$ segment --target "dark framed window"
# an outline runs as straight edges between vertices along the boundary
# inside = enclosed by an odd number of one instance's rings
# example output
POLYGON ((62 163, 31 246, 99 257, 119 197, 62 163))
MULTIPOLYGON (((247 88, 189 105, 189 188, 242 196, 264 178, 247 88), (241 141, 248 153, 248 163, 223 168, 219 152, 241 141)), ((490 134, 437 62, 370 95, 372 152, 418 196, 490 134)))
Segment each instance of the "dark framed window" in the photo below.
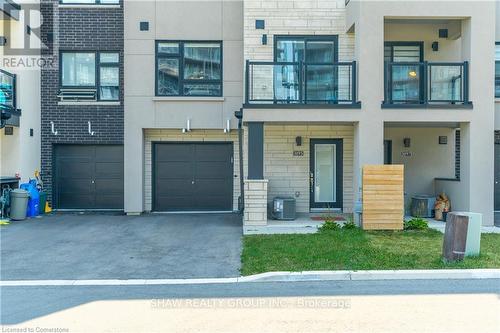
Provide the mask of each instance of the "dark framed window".
POLYGON ((120 4, 120 0, 59 0, 60 5, 61 4, 80 5, 118 5, 120 4))
MULTIPOLYGON (((304 99, 307 104, 337 103, 339 97, 339 74, 342 70, 336 64, 338 60, 338 35, 321 35, 317 36, 303 35, 277 35, 274 39, 274 60, 276 64, 274 70, 274 78, 276 90, 273 95, 277 100, 289 102, 304 99)), ((343 78, 346 73, 340 73, 343 78)))
POLYGON ((277 35, 274 39, 274 61, 279 62, 302 62, 312 64, 332 64, 338 61, 338 35, 332 35, 303 36, 299 35, 295 36, 291 35, 277 35))
POLYGON ((495 97, 500 98, 500 42, 496 42, 495 55, 495 97))
POLYGON ((218 41, 156 41, 156 96, 222 96, 222 42, 218 41))
POLYGON ((16 109, 16 75, 8 72, 4 70, 0 69, 0 109, 16 109))
POLYGON ((60 83, 61 89, 84 90, 91 89, 95 89, 95 93, 98 100, 107 101, 115 101, 119 100, 119 53, 111 51, 100 52, 90 51, 63 51, 60 55, 60 83))

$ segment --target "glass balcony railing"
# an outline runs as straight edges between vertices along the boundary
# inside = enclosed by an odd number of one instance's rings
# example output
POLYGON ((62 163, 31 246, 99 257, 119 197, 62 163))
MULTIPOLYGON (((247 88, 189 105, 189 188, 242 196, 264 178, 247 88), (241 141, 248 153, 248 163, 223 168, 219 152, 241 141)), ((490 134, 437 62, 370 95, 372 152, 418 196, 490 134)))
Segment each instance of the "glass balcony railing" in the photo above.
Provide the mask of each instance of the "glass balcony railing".
POLYGON ((385 93, 384 106, 421 105, 470 105, 468 90, 468 63, 442 63, 420 62, 385 62, 385 72, 384 89, 385 93))
POLYGON ((340 107, 350 105, 358 105, 356 93, 356 62, 348 62, 328 64, 279 62, 257 62, 247 61, 246 68, 246 105, 278 105, 282 107, 302 105, 321 105, 325 107, 340 107))

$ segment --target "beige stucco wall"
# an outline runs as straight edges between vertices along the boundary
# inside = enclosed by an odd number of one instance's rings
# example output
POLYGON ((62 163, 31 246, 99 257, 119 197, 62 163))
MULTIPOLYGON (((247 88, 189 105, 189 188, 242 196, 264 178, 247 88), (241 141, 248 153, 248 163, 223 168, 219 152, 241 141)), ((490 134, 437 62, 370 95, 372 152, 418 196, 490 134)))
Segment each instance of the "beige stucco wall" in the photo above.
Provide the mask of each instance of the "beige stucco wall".
MULTIPOLYGON (((14 176, 18 171, 22 182, 26 182, 30 177, 33 178, 34 170, 40 170, 40 148, 41 144, 40 133, 40 72, 39 68, 33 67, 9 66, 10 60, 2 69, 16 75, 16 92, 17 108, 21 109, 22 114, 19 121, 19 127, 14 127, 14 133, 11 137, 4 134, 4 129, 0 130, 0 176, 14 176), (30 136, 30 129, 33 129, 33 136, 30 136)), ((22 43, 24 39, 25 29, 24 21, 7 20, 9 21, 0 20, 0 36, 5 36, 10 46, 15 47, 23 47, 22 43), (5 35, 3 27, 9 23, 12 35, 5 35)), ((0 45, 0 60, 13 57, 4 53, 4 47, 0 45)), ((35 47, 40 44, 31 36, 31 46, 35 47)), ((37 57, 31 56, 24 56, 25 62, 37 57)), ((20 59, 18 56, 13 58, 20 59)))
POLYGON ((310 138, 321 139, 336 138, 343 139, 343 202, 344 212, 352 212, 353 202, 353 149, 354 133, 352 125, 319 124, 302 125, 298 124, 265 124, 264 133, 264 178, 269 180, 268 187, 268 200, 270 201, 277 196, 289 196, 297 198, 297 212, 309 212, 310 188, 309 184, 310 162, 310 138), (295 139, 298 135, 302 137, 302 146, 296 146, 295 139), (304 155, 299 157, 293 156, 293 150, 303 151, 304 155))
POLYGON ((384 36, 385 41, 413 41, 424 42, 424 61, 434 61, 457 62, 462 61, 462 42, 460 38, 454 39, 452 29, 455 21, 443 21, 443 23, 432 23, 427 21, 424 23, 415 23, 412 20, 412 23, 385 23, 384 36), (438 33, 439 29, 449 29, 449 38, 439 38, 438 33), (439 51, 432 51, 432 42, 439 42, 439 51))
POLYGON ((233 113, 240 109, 243 101, 243 28, 242 24, 243 12, 243 1, 160 1, 132 1, 124 1, 125 57, 124 71, 125 82, 125 211, 129 213, 141 212, 148 207, 143 204, 149 204, 144 200, 145 178, 145 160, 136 156, 145 156, 145 151, 143 129, 175 129, 179 140, 184 140, 180 129, 185 128, 189 119, 192 130, 212 129, 221 133, 229 118, 233 131, 238 125, 233 113), (223 97, 192 98, 180 97, 155 97, 155 40, 204 40, 223 41, 223 97), (140 21, 149 21, 149 31, 139 31, 140 21))
POLYGON ((405 191, 407 202, 416 194, 423 194, 436 195, 435 178, 455 178, 455 130, 451 128, 416 128, 390 127, 385 129, 384 140, 392 140, 392 160, 393 164, 404 164, 404 179, 405 191), (448 144, 444 145, 439 144, 438 140, 439 136, 446 136, 448 144), (409 148, 405 148, 403 142, 403 138, 410 138, 411 143, 409 148), (406 155, 411 152, 411 156, 406 155))
POLYGON ((202 142, 232 142, 234 151, 233 156, 234 163, 233 164, 233 185, 234 189, 233 196, 233 211, 238 210, 238 198, 240 194, 239 161, 238 136, 236 131, 226 134, 219 130, 194 130, 188 133, 181 133, 177 130, 161 129, 144 129, 144 136, 144 206, 145 211, 151 211, 152 207, 152 142, 160 142, 164 141, 177 142, 187 142, 191 141, 202 142))

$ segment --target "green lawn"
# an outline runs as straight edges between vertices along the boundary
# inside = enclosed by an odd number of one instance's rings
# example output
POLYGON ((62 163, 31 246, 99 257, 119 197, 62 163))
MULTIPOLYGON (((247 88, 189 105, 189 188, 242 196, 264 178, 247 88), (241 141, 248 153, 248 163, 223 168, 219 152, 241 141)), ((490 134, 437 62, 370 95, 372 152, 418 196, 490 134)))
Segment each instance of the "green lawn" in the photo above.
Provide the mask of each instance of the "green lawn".
POLYGON ((253 235, 244 237, 242 257, 242 275, 247 275, 271 271, 335 270, 405 269, 465 268, 500 268, 500 234, 483 234, 481 240, 481 256, 473 258, 467 258, 462 262, 446 264, 441 261, 443 234, 435 230, 388 232, 367 232, 357 229, 353 230, 323 231, 315 234, 295 235, 253 235))

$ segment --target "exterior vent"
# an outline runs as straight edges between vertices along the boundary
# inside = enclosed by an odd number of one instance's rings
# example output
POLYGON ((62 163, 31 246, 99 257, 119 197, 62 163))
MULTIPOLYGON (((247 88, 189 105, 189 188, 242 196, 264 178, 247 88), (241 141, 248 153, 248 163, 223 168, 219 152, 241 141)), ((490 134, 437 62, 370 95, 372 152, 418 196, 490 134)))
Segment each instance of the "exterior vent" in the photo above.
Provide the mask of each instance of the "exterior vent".
POLYGON ((96 89, 81 89, 65 88, 59 90, 58 97, 60 101, 95 101, 97 100, 97 96, 96 89))

